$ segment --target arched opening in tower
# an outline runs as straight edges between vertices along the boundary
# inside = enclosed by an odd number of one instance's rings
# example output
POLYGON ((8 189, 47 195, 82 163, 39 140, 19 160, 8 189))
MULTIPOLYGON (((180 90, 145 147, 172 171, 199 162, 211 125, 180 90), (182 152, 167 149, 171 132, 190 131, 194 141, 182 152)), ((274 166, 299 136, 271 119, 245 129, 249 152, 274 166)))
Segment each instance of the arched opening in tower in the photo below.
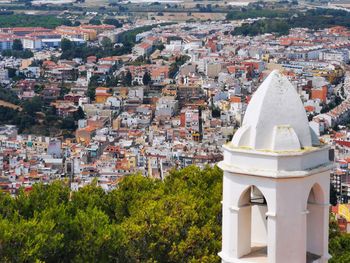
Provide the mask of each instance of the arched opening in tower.
POLYGON ((324 226, 324 194, 322 189, 319 184, 314 184, 310 191, 309 196, 307 202, 307 213, 306 217, 307 223, 306 222, 307 229, 306 233, 307 237, 306 240, 307 244, 306 263, 319 262, 317 261, 323 253, 324 243, 325 242, 322 230, 324 226))
POLYGON ((240 237, 244 240, 239 240, 237 241, 243 244, 240 255, 242 261, 253 262, 267 262, 267 256, 268 223, 268 219, 267 215, 268 209, 268 205, 265 197, 259 189, 255 186, 250 186, 242 195, 240 199, 240 207, 239 216, 241 220, 239 220, 239 230, 244 231, 240 237))

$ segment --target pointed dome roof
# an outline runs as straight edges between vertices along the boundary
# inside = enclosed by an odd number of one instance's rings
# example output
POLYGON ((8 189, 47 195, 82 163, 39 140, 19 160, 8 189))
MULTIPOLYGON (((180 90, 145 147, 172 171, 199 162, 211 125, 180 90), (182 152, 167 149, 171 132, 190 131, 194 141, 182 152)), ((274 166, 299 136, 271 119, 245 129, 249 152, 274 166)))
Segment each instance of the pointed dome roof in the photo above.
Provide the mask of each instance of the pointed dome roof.
POLYGON ((305 110, 297 91, 285 76, 275 70, 268 76, 254 94, 247 108, 242 127, 236 132, 232 140, 233 147, 248 147, 257 150, 288 151, 299 150, 304 147, 308 147, 312 146, 313 142, 317 143, 318 138, 315 139, 309 126, 305 110))

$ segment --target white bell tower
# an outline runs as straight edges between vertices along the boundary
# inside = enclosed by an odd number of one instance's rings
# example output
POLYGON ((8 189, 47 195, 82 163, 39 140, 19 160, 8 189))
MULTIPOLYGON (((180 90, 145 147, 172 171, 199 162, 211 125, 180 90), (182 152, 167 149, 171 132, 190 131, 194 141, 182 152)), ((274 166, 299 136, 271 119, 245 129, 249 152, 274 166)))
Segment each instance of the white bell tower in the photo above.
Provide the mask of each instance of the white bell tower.
POLYGON ((273 71, 266 79, 254 94, 246 112, 242 126, 235 134, 231 142, 223 146, 224 152, 224 159, 218 166, 224 171, 223 186, 223 193, 222 250, 219 254, 223 263, 259 262, 278 263, 326 263, 330 257, 328 253, 329 190, 330 179, 329 171, 333 166, 329 159, 329 146, 322 144, 309 126, 304 107, 296 90, 288 80, 277 71, 273 71))

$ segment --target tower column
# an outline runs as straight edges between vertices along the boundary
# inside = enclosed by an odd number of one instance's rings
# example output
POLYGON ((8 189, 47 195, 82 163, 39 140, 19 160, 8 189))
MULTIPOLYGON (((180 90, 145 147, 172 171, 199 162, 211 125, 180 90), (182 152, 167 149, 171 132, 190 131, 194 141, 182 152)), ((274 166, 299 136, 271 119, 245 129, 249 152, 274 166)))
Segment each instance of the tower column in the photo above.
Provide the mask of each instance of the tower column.
POLYGON ((268 262, 271 263, 276 263, 276 250, 277 246, 276 241, 276 217, 275 213, 270 213, 269 211, 266 215, 268 219, 267 220, 268 229, 267 238, 267 244, 268 244, 267 248, 268 262))
POLYGON ((327 203, 322 205, 323 208, 322 209, 323 217, 322 215, 323 221, 323 226, 328 226, 323 228, 322 251, 321 249, 322 253, 321 256, 320 263, 327 263, 331 256, 328 251, 329 235, 329 230, 328 232, 329 226, 329 206, 331 206, 327 203))
POLYGON ((268 230, 269 234, 268 247, 268 253, 269 263, 296 263, 294 262, 302 263, 306 263, 306 212, 292 207, 288 207, 291 213, 282 213, 277 211, 276 215, 270 217, 269 220, 268 230), (298 253, 294 252, 298 251, 298 253))
POLYGON ((319 229, 319 226, 323 226, 328 224, 329 216, 329 204, 319 204, 309 203, 308 208, 309 214, 307 215, 313 217, 307 221, 307 251, 313 254, 321 256, 319 262, 323 263, 328 262, 330 256, 328 253, 328 228, 319 229))
POLYGON ((242 207, 224 207, 223 210, 223 226, 225 225, 222 230, 223 231, 222 240, 222 252, 220 252, 220 256, 223 258, 223 262, 228 263, 245 255, 250 253, 251 249, 251 225, 250 206, 244 206, 242 207))
POLYGON ((222 250, 220 255, 224 263, 234 262, 234 259, 237 259, 249 253, 251 249, 251 209, 250 204, 246 202, 242 204, 239 204, 239 198, 237 198, 237 191, 238 193, 237 184, 235 184, 229 174, 224 174, 224 184, 222 208, 223 217, 222 232, 222 250))

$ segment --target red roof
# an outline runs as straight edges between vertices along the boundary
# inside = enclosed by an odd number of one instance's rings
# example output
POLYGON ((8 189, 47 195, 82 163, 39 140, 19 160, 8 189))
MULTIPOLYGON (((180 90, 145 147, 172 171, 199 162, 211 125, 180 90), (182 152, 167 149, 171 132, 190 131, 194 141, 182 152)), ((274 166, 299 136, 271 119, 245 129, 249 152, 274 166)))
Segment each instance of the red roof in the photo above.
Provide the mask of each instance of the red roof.
POLYGON ((335 140, 336 143, 342 146, 349 147, 350 147, 350 141, 339 140, 335 140))
POLYGON ((144 42, 144 43, 139 44, 138 47, 143 49, 147 49, 151 47, 151 45, 147 43, 144 42))
POLYGON ((307 112, 313 112, 315 109, 315 107, 313 106, 306 106, 304 107, 307 112))

